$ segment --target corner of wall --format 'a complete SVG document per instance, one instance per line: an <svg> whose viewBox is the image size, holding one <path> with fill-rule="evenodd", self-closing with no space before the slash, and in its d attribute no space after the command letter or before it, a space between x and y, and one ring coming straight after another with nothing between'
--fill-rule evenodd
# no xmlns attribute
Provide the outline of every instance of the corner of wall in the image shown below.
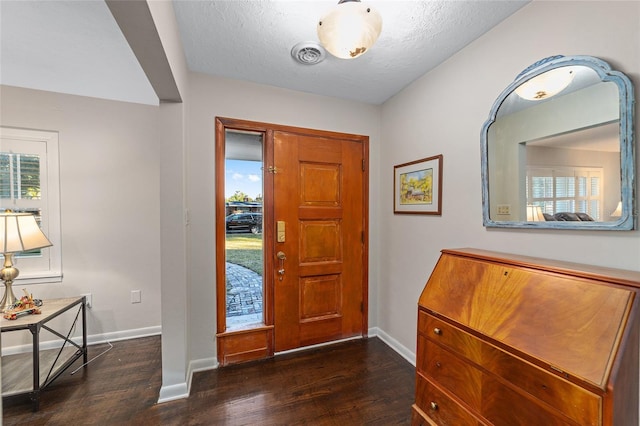
<svg viewBox="0 0 640 426"><path fill-rule="evenodd" d="M377 327L373 327L368 330L369 337L377 337L404 358L415 367L416 363L416 354L406 347L399 342L384 331Z"/></svg>

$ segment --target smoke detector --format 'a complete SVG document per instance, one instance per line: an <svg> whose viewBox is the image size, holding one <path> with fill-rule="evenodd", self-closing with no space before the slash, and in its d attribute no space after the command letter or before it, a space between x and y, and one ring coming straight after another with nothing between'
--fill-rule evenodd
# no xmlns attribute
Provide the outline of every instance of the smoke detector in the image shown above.
<svg viewBox="0 0 640 426"><path fill-rule="evenodd" d="M302 64L309 65L313 65L318 63L324 60L326 56L326 52L322 46L317 43L313 42L300 42L293 47L291 51L292 57L298 62Z"/></svg>

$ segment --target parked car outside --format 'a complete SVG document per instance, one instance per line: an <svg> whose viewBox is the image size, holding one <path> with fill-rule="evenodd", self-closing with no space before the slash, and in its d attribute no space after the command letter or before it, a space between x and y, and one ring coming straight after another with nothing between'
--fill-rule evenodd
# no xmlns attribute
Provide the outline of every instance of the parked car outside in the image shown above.
<svg viewBox="0 0 640 426"><path fill-rule="evenodd" d="M226 217L226 231L242 231L251 232L254 234L260 234L262 231L262 213L235 213Z"/></svg>

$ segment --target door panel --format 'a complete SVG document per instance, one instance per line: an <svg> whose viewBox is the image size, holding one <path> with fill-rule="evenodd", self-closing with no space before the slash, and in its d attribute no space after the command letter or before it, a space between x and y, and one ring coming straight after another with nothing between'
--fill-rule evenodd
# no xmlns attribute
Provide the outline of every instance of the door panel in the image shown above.
<svg viewBox="0 0 640 426"><path fill-rule="evenodd" d="M368 172L363 167L368 157L368 138L363 136L216 117L216 292L218 360L224 365L273 356L274 352L355 336L367 336L367 268ZM264 322L238 327L227 325L226 308L225 182L226 136L228 132L263 135L263 202ZM281 250L286 257L282 262L277 255ZM279 269L285 270L283 276L278 273Z"/></svg>
<svg viewBox="0 0 640 426"><path fill-rule="evenodd" d="M274 252L283 251L287 257L281 267L283 275L274 270L275 330L275 350L280 351L363 334L363 319L364 251L363 234L365 223L363 173L362 167L364 155L363 143L356 141L274 131L274 214L275 220L286 222L285 242L276 242Z"/></svg>

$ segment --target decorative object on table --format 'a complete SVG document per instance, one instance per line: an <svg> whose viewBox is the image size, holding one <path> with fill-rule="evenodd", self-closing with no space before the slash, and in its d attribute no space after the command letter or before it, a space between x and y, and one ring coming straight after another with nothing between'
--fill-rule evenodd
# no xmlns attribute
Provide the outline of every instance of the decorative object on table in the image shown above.
<svg viewBox="0 0 640 426"><path fill-rule="evenodd" d="M5 285L5 292L0 304L0 310L4 312L15 304L17 300L12 290L13 281L19 276L19 270L14 267L14 254L22 252L51 246L52 244L41 230L37 223L33 214L29 213L18 213L7 210L0 214L0 251L4 256L4 266L0 272L0 279L2 279Z"/></svg>
<svg viewBox="0 0 640 426"><path fill-rule="evenodd" d="M353 59L363 54L370 49L377 40L382 30L382 18L376 10L367 5L362 4L359 0L340 0L337 6L320 19L317 28L318 37L323 47L334 56L343 59Z"/></svg>
<svg viewBox="0 0 640 426"><path fill-rule="evenodd" d="M443 154L431 157L422 159L394 166L394 213L441 215L442 203L442 172Z"/></svg>
<svg viewBox="0 0 640 426"><path fill-rule="evenodd" d="M9 320L15 320L23 316L33 314L41 314L41 310L38 308L42 306L42 300L38 299L34 299L32 294L28 293L26 289L22 289L25 294L18 300L9 308L5 311L3 317Z"/></svg>

